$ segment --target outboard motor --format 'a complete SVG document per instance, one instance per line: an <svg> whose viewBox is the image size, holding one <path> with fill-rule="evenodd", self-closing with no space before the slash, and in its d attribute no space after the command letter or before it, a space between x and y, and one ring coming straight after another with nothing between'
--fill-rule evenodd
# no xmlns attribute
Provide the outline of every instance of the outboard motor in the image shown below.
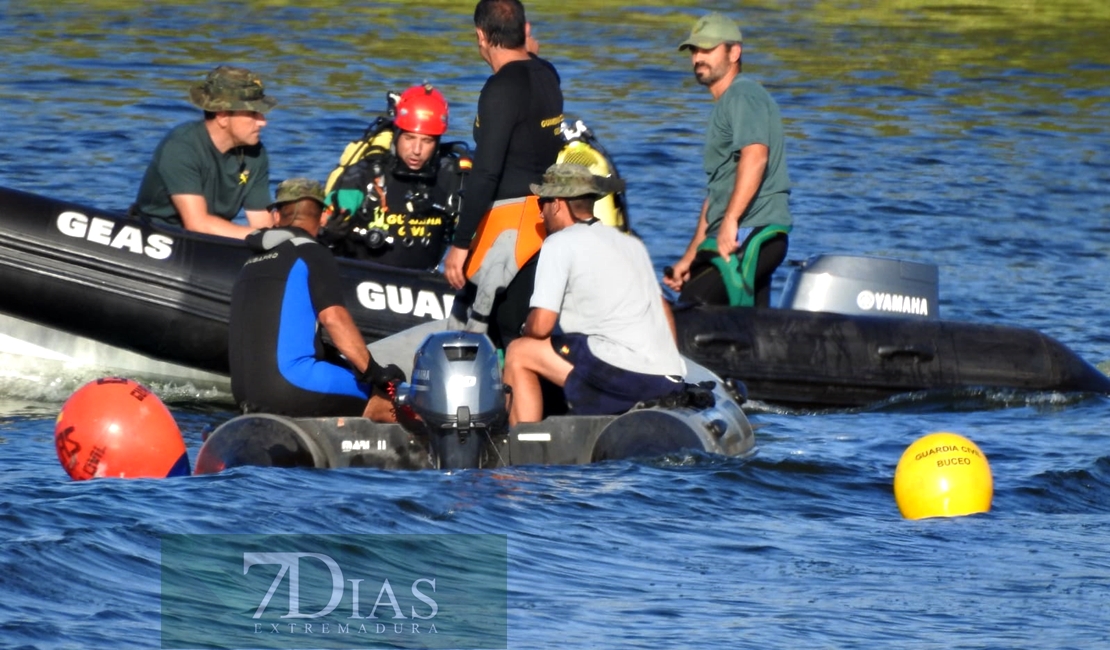
<svg viewBox="0 0 1110 650"><path fill-rule="evenodd" d="M801 262L791 273L784 287L780 305L784 309L922 320L939 319L938 284L938 273L936 265L883 258L840 255L818 255Z"/></svg>
<svg viewBox="0 0 1110 650"><path fill-rule="evenodd" d="M485 334L449 331L429 335L416 351L409 387L398 394L397 405L410 407L420 418L437 466L444 469L479 468L487 442L492 434L502 430L506 424L505 396L496 349Z"/></svg>

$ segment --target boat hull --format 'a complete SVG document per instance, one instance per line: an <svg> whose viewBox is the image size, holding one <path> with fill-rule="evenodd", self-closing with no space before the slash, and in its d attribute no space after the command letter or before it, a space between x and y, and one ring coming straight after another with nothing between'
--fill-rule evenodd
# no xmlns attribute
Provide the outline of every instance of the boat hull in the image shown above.
<svg viewBox="0 0 1110 650"><path fill-rule="evenodd" d="M89 380L109 374L123 375L146 384L173 385L179 388L190 387L195 391L230 394L230 382L228 376L169 363L138 354L121 347L108 346L98 341L0 314L0 357L3 361L3 375L41 378L44 373L55 378L60 374L72 375L72 371L79 368L84 372L77 373L77 378L84 376Z"/></svg>
<svg viewBox="0 0 1110 650"><path fill-rule="evenodd" d="M156 226L115 213L0 187L0 313L173 364L226 375L228 371L227 344L231 289L241 266L252 255L243 242ZM364 336L371 342L423 322L445 318L455 294L438 274L389 267L356 260L339 260L345 300Z"/></svg>
<svg viewBox="0 0 1110 650"><path fill-rule="evenodd" d="M476 445L477 468L486 469L522 465L571 465L607 461L656 458L691 452L736 456L748 455L754 448L754 432L742 414L726 428L691 409L641 409L619 416L556 416L537 423L518 425L502 433L473 432L464 444ZM205 441L197 455L195 474L215 473L239 466L333 468L364 467L411 470L451 468L440 462L425 436L411 433L399 424L374 423L364 418L289 418L268 414L250 414L231 419L216 429Z"/></svg>
<svg viewBox="0 0 1110 650"><path fill-rule="evenodd" d="M751 397L767 402L805 406L859 406L915 391L987 387L1034 391L1110 393L1110 379L1059 342L1035 330L997 325L937 320L908 320L779 309L703 308L675 313L682 353L725 377L742 378Z"/></svg>
<svg viewBox="0 0 1110 650"><path fill-rule="evenodd" d="M227 330L231 287L249 252L243 242L156 226L111 212L0 187L0 314L166 363L224 376L228 373ZM745 382L750 399L801 406L859 406L907 392L975 387L1110 394L1110 379L1052 338L1029 329L949 321L874 317L793 310L702 307L676 311L680 350L721 376ZM400 269L343 258L339 261L345 301L368 343L444 317L450 312L454 293L438 273Z"/></svg>

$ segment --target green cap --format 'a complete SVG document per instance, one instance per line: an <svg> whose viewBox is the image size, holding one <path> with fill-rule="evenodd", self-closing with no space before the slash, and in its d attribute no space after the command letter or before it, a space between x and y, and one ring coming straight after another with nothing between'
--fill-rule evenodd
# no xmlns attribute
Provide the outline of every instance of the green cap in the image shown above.
<svg viewBox="0 0 1110 650"><path fill-rule="evenodd" d="M723 43L742 43L742 35L740 29L734 21L721 13L712 12L702 17L694 24L689 36L679 47L679 51L694 47L707 50L715 47Z"/></svg>
<svg viewBox="0 0 1110 650"><path fill-rule="evenodd" d="M326 206L323 188L317 181L306 178L292 178L283 181L277 186L275 202L269 205L268 209L272 210L286 203L292 202L307 198L316 201L322 206Z"/></svg>
<svg viewBox="0 0 1110 650"><path fill-rule="evenodd" d="M592 195L600 196L624 190L624 180L595 175L586 166L572 163L558 163L551 166L545 171L542 184L530 184L531 191L539 197L550 198L571 198Z"/></svg>
<svg viewBox="0 0 1110 650"><path fill-rule="evenodd" d="M229 66L219 66L209 73L205 81L193 87L189 94L191 103L203 110L210 112L247 110L264 113L276 105L276 100L265 96L261 78L247 69Z"/></svg>

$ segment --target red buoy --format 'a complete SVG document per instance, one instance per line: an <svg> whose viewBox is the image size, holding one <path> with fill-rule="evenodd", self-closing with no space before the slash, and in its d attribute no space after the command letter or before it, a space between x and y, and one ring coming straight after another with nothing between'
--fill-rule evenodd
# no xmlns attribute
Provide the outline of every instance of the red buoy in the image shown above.
<svg viewBox="0 0 1110 650"><path fill-rule="evenodd" d="M133 380L122 378L101 378L85 385L72 394L59 413L55 428L56 453L67 474L75 480L105 477L130 478L158 478L188 475L190 471L186 448L179 429L172 415L160 399L149 390Z"/></svg>

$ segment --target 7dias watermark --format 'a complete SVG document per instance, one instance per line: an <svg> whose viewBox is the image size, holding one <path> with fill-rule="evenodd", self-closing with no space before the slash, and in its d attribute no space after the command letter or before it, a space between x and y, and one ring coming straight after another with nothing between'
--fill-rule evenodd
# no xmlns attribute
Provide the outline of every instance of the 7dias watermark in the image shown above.
<svg viewBox="0 0 1110 650"><path fill-rule="evenodd" d="M203 648L241 649L246 648L507 648L507 543L504 535L167 535L162 538L161 587L161 646L168 649Z"/></svg>

